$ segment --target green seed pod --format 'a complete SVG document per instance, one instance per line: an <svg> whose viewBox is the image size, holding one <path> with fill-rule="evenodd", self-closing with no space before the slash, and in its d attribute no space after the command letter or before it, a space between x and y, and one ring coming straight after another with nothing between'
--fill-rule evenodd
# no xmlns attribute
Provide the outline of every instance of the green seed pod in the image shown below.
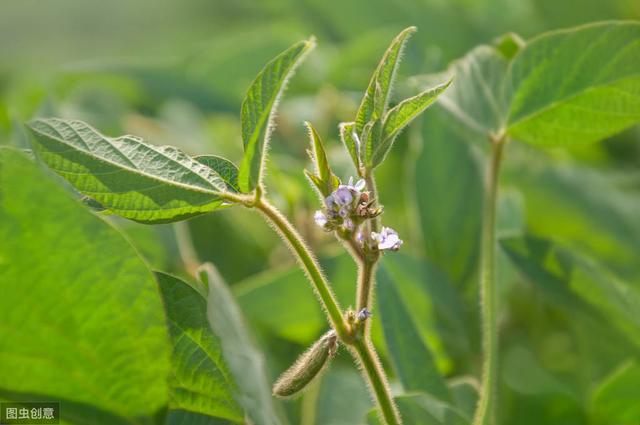
<svg viewBox="0 0 640 425"><path fill-rule="evenodd" d="M312 382L319 375L335 354L337 347L337 335L333 329L325 334L309 348L306 352L302 354L290 368L282 374L273 387L273 394L278 397L285 398L295 396Z"/></svg>

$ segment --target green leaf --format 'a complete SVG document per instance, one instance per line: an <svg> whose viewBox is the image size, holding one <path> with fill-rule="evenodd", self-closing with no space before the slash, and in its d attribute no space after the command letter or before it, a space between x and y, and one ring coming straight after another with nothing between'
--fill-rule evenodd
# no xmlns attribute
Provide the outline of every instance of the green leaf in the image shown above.
<svg viewBox="0 0 640 425"><path fill-rule="evenodd" d="M0 392L32 394L31 400L46 397L64 401L63 417L75 422L94 423L99 415L111 415L142 423L166 405L168 392L167 377L170 371L170 347L162 302L152 275L133 247L110 225L87 210L35 164L17 151L0 148L0 305ZM103 419L105 423L120 423L116 420Z"/></svg>
<svg viewBox="0 0 640 425"><path fill-rule="evenodd" d="M347 123L341 123L339 128L340 130L340 136L343 143L349 153L355 168L358 173L360 169L360 148L357 134L355 132L355 122L349 122Z"/></svg>
<svg viewBox="0 0 640 425"><path fill-rule="evenodd" d="M415 172L415 190L417 206L424 241L426 256L446 272L447 276L456 284L467 282L475 272L479 253L480 225L483 187L480 166L472 150L472 146L461 139L446 126L441 111L431 109L429 120L425 120L423 127L423 143L422 150L417 156Z"/></svg>
<svg viewBox="0 0 640 425"><path fill-rule="evenodd" d="M640 72L637 64L640 57L640 22L603 22L544 34L529 41L513 55L513 48L506 49L500 42L497 46L480 46L452 64L447 73L456 75L455 84L441 97L440 104L468 129L482 136L504 132L512 138L535 145L564 146L593 142L614 134L640 121ZM431 83L435 78L441 80L445 77L427 76L417 80Z"/></svg>
<svg viewBox="0 0 640 425"><path fill-rule="evenodd" d="M372 76L367 89L357 112L355 121L356 127L356 132L361 135L366 124L375 119L381 119L386 112L393 83L401 57L403 48L408 38L416 31L416 27L408 27L395 37L386 51Z"/></svg>
<svg viewBox="0 0 640 425"><path fill-rule="evenodd" d="M222 355L221 343L211 330L208 322L206 300L198 291L182 280L164 273L156 272L156 276L165 305L173 347L172 372L169 379L169 384L171 389L169 406L168 423L179 416L184 421L194 421L200 417L224 419L226 423L244 423L244 413L234 399L234 394L237 390Z"/></svg>
<svg viewBox="0 0 640 425"><path fill-rule="evenodd" d="M226 190L225 182L215 171L191 158L179 150L170 146L158 147L148 144L133 136L125 136L114 138L104 136L87 124L74 120L53 119L37 119L29 123L37 155L44 163L68 181L81 193L95 200L105 208L106 212L144 223L160 223L177 221L219 209L224 205L219 195Z"/></svg>
<svg viewBox="0 0 640 425"><path fill-rule="evenodd" d="M327 157L322 140L317 132L310 122L305 122L306 127L308 128L312 149L309 153L312 161L314 162L315 166L316 176L308 172L305 173L311 180L323 198L328 196L337 188L340 183L340 181L331 170Z"/></svg>
<svg viewBox="0 0 640 425"><path fill-rule="evenodd" d="M511 99L508 117L508 132L513 138L536 145L566 145L596 141L613 134L640 121L640 22L610 22L584 26L573 29L553 32L531 40L515 59L509 73L508 84L511 89Z"/></svg>
<svg viewBox="0 0 640 425"><path fill-rule="evenodd" d="M638 390L640 387L640 367L635 361L629 361L618 368L603 380L594 391L591 402L591 410L597 424L605 424L612 423L624 425L631 425L640 422L640 405L638 402Z"/></svg>
<svg viewBox="0 0 640 425"><path fill-rule="evenodd" d="M242 137L244 145L244 156L240 166L238 181L241 192L250 192L260 184L262 171L264 165L266 150L273 127L273 119L277 105L288 80L306 55L315 45L314 39L309 39L295 44L270 61L260 72L251 85L243 102L241 110L242 130Z"/></svg>
<svg viewBox="0 0 640 425"><path fill-rule="evenodd" d="M636 347L640 347L640 290L635 286L625 281L588 257L552 244L548 241L528 237L503 240L502 245L510 259L522 274L555 301L572 310L574 314L585 314L609 329L609 336L633 343Z"/></svg>
<svg viewBox="0 0 640 425"><path fill-rule="evenodd" d="M508 33L501 36L494 40L493 44L498 51L507 59L510 60L524 47L525 43L520 37L520 36L514 33Z"/></svg>
<svg viewBox="0 0 640 425"><path fill-rule="evenodd" d="M211 264L204 264L198 273L200 279L208 290L208 298L207 313L210 326L221 342L224 357L239 389L237 400L242 405L251 421L257 425L277 425L282 423L271 394L271 387L266 377L263 354L253 344L241 312L233 296L217 271Z"/></svg>
<svg viewBox="0 0 640 425"><path fill-rule="evenodd" d="M405 305L395 287L395 283L385 269L381 268L377 275L378 281L377 291L378 305L380 311L385 339L393 365L405 391L423 391L443 400L448 400L450 396L445 381L437 369L432 352L426 345Z"/></svg>
<svg viewBox="0 0 640 425"><path fill-rule="evenodd" d="M414 119L430 106L437 98L450 85L451 79L447 82L427 90L413 97L406 99L390 110L388 112L385 117L380 142L373 147L372 162L373 168L382 162L391 149L394 142L399 133Z"/></svg>
<svg viewBox="0 0 640 425"><path fill-rule="evenodd" d="M395 399L404 423L409 424L432 425L468 425L469 421L465 417L459 410L449 404L427 394L416 393L397 397ZM370 412L367 418L368 425L383 425L378 416L375 410Z"/></svg>
<svg viewBox="0 0 640 425"><path fill-rule="evenodd" d="M200 155L193 158L198 162L210 168L217 173L224 182L228 191L233 192L239 192L238 177L238 169L234 163L222 157L214 155Z"/></svg>

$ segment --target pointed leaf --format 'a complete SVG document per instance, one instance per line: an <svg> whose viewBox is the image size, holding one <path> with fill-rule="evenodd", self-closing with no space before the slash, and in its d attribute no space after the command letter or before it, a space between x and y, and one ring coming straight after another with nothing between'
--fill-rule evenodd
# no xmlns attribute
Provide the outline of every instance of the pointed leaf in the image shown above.
<svg viewBox="0 0 640 425"><path fill-rule="evenodd" d="M310 122L304 122L308 129L312 147L310 154L312 161L314 161L317 175L310 178L323 197L327 196L336 189L337 185L335 184L338 180L331 170L324 147L322 140L317 132Z"/></svg>
<svg viewBox="0 0 640 425"><path fill-rule="evenodd" d="M151 423L151 418L168 403L167 377L170 371L170 347L162 301L155 282L144 261L124 237L110 225L86 209L36 164L20 152L0 147L0 308L0 378L2 391L18 394L37 394L37 400L47 397L63 403L62 416L76 423ZM104 418L105 413L127 419Z"/></svg>
<svg viewBox="0 0 640 425"><path fill-rule="evenodd" d="M223 419L233 423L244 423L244 413L234 399L234 394L237 390L223 357L220 341L211 330L208 323L206 299L195 289L180 279L161 272L155 273L165 305L171 338L173 343L172 372L169 377L170 395L168 422L171 423L172 419L180 417L185 423L195 421L202 417Z"/></svg>
<svg viewBox="0 0 640 425"><path fill-rule="evenodd" d="M365 125L374 118L374 114L377 113L377 118L381 118L386 111L393 83L401 57L403 48L408 38L416 31L416 27L408 27L399 34L391 43L377 67L371 79L356 116L356 130L359 135L361 134Z"/></svg>
<svg viewBox="0 0 640 425"><path fill-rule="evenodd" d="M432 104L433 104L440 94L445 91L450 84L451 80L447 82L427 90L413 97L406 99L389 111L385 117L382 132L382 136L378 144L374 145L372 165L374 167L382 163L384 159L390 150L398 134L414 119Z"/></svg>
<svg viewBox="0 0 640 425"><path fill-rule="evenodd" d="M106 137L84 122L73 120L51 119L36 119L28 124L34 138L34 147L38 156L43 162L68 181L81 193L95 200L110 213L144 223L157 223L177 221L219 209L223 204L220 194L226 190L225 182L215 171L191 158L176 148L166 146L162 147L153 146L133 136L124 136L116 138Z"/></svg>
<svg viewBox="0 0 640 425"><path fill-rule="evenodd" d="M198 272L201 281L209 290L207 313L211 328L221 341L223 354L240 390L237 399L244 408L246 413L253 423L257 425L277 425L282 422L277 413L271 393L271 388L266 376L263 354L255 347L247 329L244 318L233 296L217 271L211 264L204 264Z"/></svg>
<svg viewBox="0 0 640 425"><path fill-rule="evenodd" d="M269 140L276 108L288 80L306 55L315 45L313 38L305 41L298 42L275 58L262 69L250 87L241 107L242 137L244 145L244 156L240 167L239 178L239 185L242 192L250 192L259 185L264 164L267 144Z"/></svg>
<svg viewBox="0 0 640 425"><path fill-rule="evenodd" d="M378 280L377 296L383 327L384 335L392 362L405 391L423 391L443 400L448 400L450 396L445 382L436 367L433 354L424 342L404 303L396 289L390 275L385 269L381 268L377 274Z"/></svg>
<svg viewBox="0 0 640 425"><path fill-rule="evenodd" d="M359 155L360 148L359 143L358 136L355 132L355 122L350 122L348 123L341 123L339 128L340 132L341 139L347 150L348 151L356 170L359 171L360 167Z"/></svg>
<svg viewBox="0 0 640 425"><path fill-rule="evenodd" d="M239 192L238 177L238 168L234 163L222 157L214 155L200 155L193 158L198 162L207 166L217 173L224 182L228 191L235 192Z"/></svg>

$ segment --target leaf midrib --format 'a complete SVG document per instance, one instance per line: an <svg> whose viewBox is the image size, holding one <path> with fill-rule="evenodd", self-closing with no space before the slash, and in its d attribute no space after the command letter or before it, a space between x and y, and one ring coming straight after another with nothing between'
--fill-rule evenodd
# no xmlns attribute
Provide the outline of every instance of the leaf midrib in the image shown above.
<svg viewBox="0 0 640 425"><path fill-rule="evenodd" d="M169 185L178 187L197 192L219 196L224 191L216 191L190 185L180 182L169 180L156 175L146 173L141 170L132 168L119 164L113 162L105 158L93 155L92 152L72 146L63 139L58 131L51 125L51 129L59 135L57 136L46 134L36 128L31 127L32 131L36 132L41 136L47 138L52 139L61 144L70 148L71 152L78 152L92 159L109 165L117 169L117 172L127 171L133 174ZM163 153L157 150L150 144L140 143L149 148L154 152L175 163L184 169L196 175L201 178L206 182L212 185L214 184L199 174L188 168L183 164L169 157ZM94 173L85 173L83 174L91 176ZM104 140L107 136L101 135ZM119 152L121 151L116 148Z"/></svg>

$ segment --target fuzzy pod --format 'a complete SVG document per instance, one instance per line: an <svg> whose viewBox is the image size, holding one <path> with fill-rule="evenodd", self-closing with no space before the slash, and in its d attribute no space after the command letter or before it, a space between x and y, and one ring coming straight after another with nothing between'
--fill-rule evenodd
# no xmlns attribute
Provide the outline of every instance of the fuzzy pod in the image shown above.
<svg viewBox="0 0 640 425"><path fill-rule="evenodd" d="M298 394L312 382L325 368L333 357L337 348L337 334L333 329L326 333L317 341L304 353L300 356L292 366L280 376L273 386L273 394L278 397L285 398L292 397Z"/></svg>

